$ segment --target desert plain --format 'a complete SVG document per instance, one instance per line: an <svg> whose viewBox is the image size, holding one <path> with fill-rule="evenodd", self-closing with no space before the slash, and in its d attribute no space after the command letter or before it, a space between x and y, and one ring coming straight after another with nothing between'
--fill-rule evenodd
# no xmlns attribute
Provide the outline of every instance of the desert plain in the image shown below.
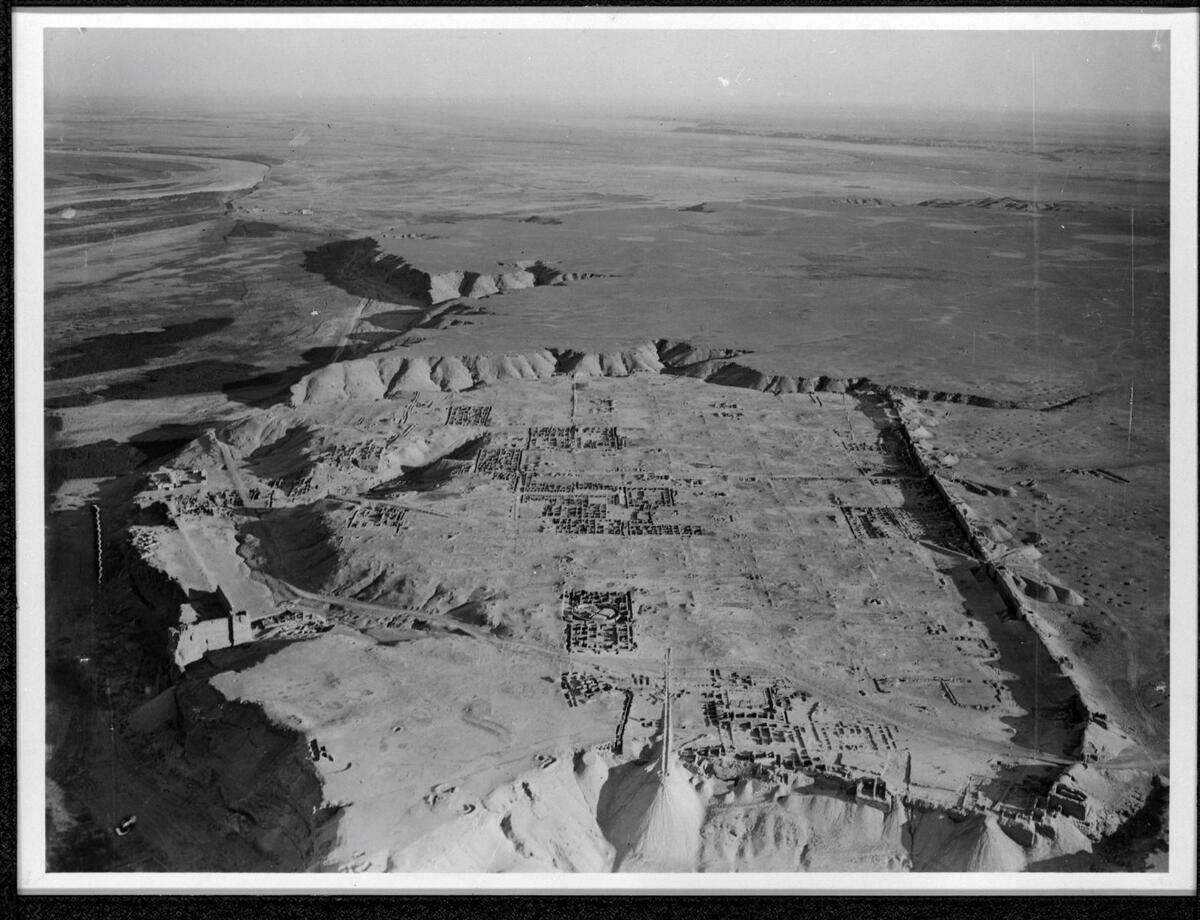
<svg viewBox="0 0 1200 920"><path fill-rule="evenodd" d="M1165 123L1043 116L1034 136L1017 116L738 110L629 117L565 109L505 112L400 104L140 115L65 107L45 115L45 304L48 866L61 871L607 872L612 871L1152 871L1165 869L1169 775L1169 157Z"/></svg>

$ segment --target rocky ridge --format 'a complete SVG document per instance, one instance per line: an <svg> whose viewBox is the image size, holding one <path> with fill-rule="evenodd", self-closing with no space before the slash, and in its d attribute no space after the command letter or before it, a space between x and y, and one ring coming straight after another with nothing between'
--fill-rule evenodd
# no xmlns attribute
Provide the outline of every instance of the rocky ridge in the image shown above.
<svg viewBox="0 0 1200 920"><path fill-rule="evenodd" d="M1044 406L974 394L879 383L864 377L805 376L767 373L734 360L747 352L735 349L713 348L663 338L618 350L589 352L566 348L546 348L520 353L462 355L411 355L399 349L330 364L307 375L291 388L292 405L386 398L405 391L461 391L502 381L544 379L559 375L593 377L622 377L637 373L659 373L692 378L713 384L756 390L777 395L800 393L868 393L907 397L925 402L948 402L989 408L1053 410L1062 403Z"/></svg>
<svg viewBox="0 0 1200 920"><path fill-rule="evenodd" d="M304 253L304 268L321 275L332 284L356 296L403 305L417 302L431 307L461 298L477 299L545 285L561 285L576 281L603 276L594 273L567 271L548 265L540 260L522 260L498 263L499 272L483 272L460 270L437 272L425 271L398 255L383 253L376 239L366 237L325 244Z"/></svg>

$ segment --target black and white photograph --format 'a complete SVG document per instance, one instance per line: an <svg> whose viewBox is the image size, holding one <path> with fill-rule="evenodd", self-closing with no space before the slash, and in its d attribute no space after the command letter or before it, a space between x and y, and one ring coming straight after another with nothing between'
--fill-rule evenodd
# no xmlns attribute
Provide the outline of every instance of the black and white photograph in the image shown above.
<svg viewBox="0 0 1200 920"><path fill-rule="evenodd" d="M290 890L535 889L926 889L1194 891L1196 795L1196 10L968 12L591 10L453 12L47 10L15 14L21 886L34 891L283 886Z"/></svg>

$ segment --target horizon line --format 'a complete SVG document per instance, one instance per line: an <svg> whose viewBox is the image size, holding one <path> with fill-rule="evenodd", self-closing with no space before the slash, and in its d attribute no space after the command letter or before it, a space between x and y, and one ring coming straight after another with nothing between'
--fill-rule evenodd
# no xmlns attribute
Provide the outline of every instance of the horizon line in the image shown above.
<svg viewBox="0 0 1200 920"><path fill-rule="evenodd" d="M53 107L183 105L190 109L206 109L213 112L247 110L257 105L285 103L291 108L309 105L353 104L359 109L374 104L444 105L449 104L492 106L501 103L558 110L570 108L610 114L625 113L639 117L671 119L680 116L669 111L672 107L692 113L706 111L727 116L741 110L757 113L789 109L793 112L850 113L876 115L890 113L1028 115L1035 114L1125 117L1133 116L1141 120L1160 119L1171 120L1171 109L1046 106L937 105L904 102L880 104L860 101L839 102L814 99L804 101L664 98L614 101L600 98L556 99L520 94L462 94L362 95L335 92L304 96L276 90L267 90L232 101L195 93L103 92L45 92L43 102L47 110ZM646 114L657 107L667 110Z"/></svg>

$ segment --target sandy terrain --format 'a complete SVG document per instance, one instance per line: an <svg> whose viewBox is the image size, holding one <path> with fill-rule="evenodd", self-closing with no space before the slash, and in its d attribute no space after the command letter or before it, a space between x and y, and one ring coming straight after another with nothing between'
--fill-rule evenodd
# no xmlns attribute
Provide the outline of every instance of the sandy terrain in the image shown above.
<svg viewBox="0 0 1200 920"><path fill-rule="evenodd" d="M364 871L884 870L1144 869L1158 850L1166 791L1168 279L1165 157L1149 135L1101 137L1064 124L1036 149L1001 135L966 137L923 124L885 134L737 122L476 120L416 112L401 127L383 114L330 117L301 147L286 113L202 132L167 123L129 128L64 118L48 134L90 155L49 154L46 353L51 483L64 482L51 531L69 535L92 500L103 505L112 576L98 596L140 624L93 656L117 698L92 707L121 736L131 804L173 830L146 831L122 858L140 867L208 868L226 839L254 866ZM77 774L51 766L68 814L103 825L115 818L89 802L117 768L93 752ZM88 576L81 569L49 603L51 621L77 619ZM50 709L51 747L64 747L71 706ZM667 709L672 713L671 771L659 765ZM49 212L85 198L110 203L62 217ZM670 649L672 692L664 701L662 656ZM274 780L251 770L274 750ZM237 768L198 753L203 742ZM172 765L154 779L150 755Z"/></svg>
<svg viewBox="0 0 1200 920"><path fill-rule="evenodd" d="M225 158L215 159L177 156L171 157L145 153L106 152L102 154L76 150L56 150L49 148L46 154L48 172L55 178L46 196L47 208L70 208L78 212L71 217L55 215L64 220L76 219L81 211L86 218L90 209L108 203L137 200L141 201L207 192L233 192L249 188L266 175L268 166Z"/></svg>

